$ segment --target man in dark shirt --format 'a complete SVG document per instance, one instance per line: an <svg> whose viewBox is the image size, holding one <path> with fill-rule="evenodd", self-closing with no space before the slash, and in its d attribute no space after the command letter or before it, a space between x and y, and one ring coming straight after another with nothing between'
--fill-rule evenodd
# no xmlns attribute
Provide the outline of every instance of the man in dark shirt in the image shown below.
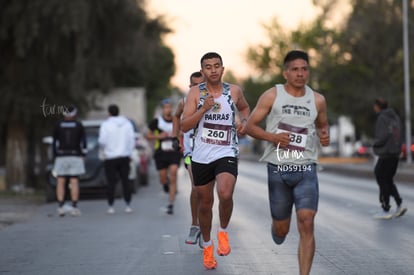
<svg viewBox="0 0 414 275"><path fill-rule="evenodd" d="M387 101L381 98L375 100L373 108L377 115L377 119L375 127L375 136L373 146L374 153L379 157L374 170L377 182L379 186L379 198L383 211L374 215L374 218L379 219L390 219L394 217L399 217L405 214L408 209L402 206L402 199L395 184L393 179L398 168L399 156L401 152L401 122L399 117L393 109L388 107ZM394 213L390 213L390 199L391 195L394 198L397 208Z"/></svg>
<svg viewBox="0 0 414 275"><path fill-rule="evenodd" d="M57 182L56 193L59 206L57 211L60 216L65 216L65 211L64 207L65 201L65 189L66 180L69 179L72 204L71 216L79 216L81 213L77 206L79 195L79 176L85 172L84 157L87 152L87 145L85 131L83 125L75 119L78 110L73 106L68 106L64 112L64 119L59 122L54 129L53 138L54 167L53 172L57 177Z"/></svg>

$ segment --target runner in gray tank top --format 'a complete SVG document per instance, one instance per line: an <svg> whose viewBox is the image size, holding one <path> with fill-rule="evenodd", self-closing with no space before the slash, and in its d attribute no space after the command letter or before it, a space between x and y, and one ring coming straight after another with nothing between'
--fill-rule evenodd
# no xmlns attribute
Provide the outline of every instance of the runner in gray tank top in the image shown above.
<svg viewBox="0 0 414 275"><path fill-rule="evenodd" d="M268 181L269 201L272 218L271 233L273 239L276 244L282 244L289 231L293 204L295 204L296 214L300 239L298 253L300 275L310 274L315 249L314 228L314 219L317 211L319 195L316 168L319 143L323 146L329 146L329 128L327 120L326 103L325 98L306 85L309 75L309 61L307 53L295 50L288 53L284 60L283 75L287 82L282 85L276 85L263 93L247 122L247 133L255 138L267 141L267 146L261 160L267 163L268 173ZM266 118L266 129L261 128L259 123Z"/></svg>

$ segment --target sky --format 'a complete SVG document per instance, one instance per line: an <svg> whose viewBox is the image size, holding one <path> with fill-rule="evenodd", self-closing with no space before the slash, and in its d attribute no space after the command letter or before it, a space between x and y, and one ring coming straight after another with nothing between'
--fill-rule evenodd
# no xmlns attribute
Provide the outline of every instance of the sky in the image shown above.
<svg viewBox="0 0 414 275"><path fill-rule="evenodd" d="M172 85L178 87L185 92L188 88L189 77L192 72L200 70L200 60L203 54L213 51L219 53L222 57L225 69L232 71L237 78L243 78L249 75L249 68L246 63L245 53L248 47L266 41L262 24L268 24L275 16L279 23L289 29L295 29L299 24L309 22L317 15L317 11L312 4L312 0L211 0L207 1L193 0L147 0L147 9L151 16L164 15L168 26L175 31L166 36L165 42L173 51L175 56L176 72L171 81Z"/></svg>

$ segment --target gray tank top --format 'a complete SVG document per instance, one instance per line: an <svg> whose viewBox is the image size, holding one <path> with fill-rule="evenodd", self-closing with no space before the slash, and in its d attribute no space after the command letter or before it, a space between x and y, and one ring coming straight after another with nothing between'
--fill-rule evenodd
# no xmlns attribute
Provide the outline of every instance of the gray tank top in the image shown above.
<svg viewBox="0 0 414 275"><path fill-rule="evenodd" d="M271 110L266 119L266 131L276 133L287 131L291 133L291 140L289 146L283 149L269 142L266 147L265 151L260 161L267 162L277 165L282 164L308 164L317 162L319 143L319 139L316 133L315 120L317 117L317 110L315 102L315 98L313 90L307 86L305 88L305 95L301 97L294 97L287 92L282 84L278 84L276 87L277 94Z"/></svg>

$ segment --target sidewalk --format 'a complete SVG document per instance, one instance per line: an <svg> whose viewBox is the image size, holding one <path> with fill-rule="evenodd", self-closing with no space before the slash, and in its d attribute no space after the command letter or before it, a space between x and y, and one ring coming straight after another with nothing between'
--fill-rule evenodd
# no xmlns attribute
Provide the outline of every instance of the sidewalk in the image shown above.
<svg viewBox="0 0 414 275"><path fill-rule="evenodd" d="M32 217L36 212L37 208L44 202L37 196L12 195L3 193L0 192L0 230L7 226L26 221Z"/></svg>
<svg viewBox="0 0 414 275"><path fill-rule="evenodd" d="M375 163L373 159L355 158L321 158L320 161L321 167L326 171L349 175L350 176L363 177L375 179L374 172ZM400 161L395 178L397 182L405 183L414 184L414 164L408 164L402 161Z"/></svg>

